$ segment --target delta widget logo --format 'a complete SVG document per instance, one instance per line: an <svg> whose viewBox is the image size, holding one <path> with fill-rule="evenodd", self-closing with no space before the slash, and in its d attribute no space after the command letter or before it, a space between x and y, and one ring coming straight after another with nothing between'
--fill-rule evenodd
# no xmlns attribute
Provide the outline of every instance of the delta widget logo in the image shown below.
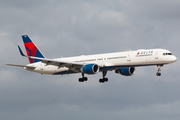
<svg viewBox="0 0 180 120"><path fill-rule="evenodd" d="M137 56L142 55L152 55L153 53L153 51L141 51L143 52L139 52L138 51Z"/></svg>

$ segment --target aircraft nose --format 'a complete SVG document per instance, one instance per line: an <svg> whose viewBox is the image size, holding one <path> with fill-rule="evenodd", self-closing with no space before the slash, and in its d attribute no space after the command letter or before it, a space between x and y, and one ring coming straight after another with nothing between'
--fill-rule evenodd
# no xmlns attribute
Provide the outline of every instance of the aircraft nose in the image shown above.
<svg viewBox="0 0 180 120"><path fill-rule="evenodd" d="M176 62L177 60L176 56L173 56L172 59L173 62Z"/></svg>

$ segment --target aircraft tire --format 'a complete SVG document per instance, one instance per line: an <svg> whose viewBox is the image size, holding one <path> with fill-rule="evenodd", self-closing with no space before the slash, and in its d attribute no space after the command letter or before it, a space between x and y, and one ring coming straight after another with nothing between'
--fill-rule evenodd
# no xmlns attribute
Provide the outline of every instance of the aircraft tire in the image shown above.
<svg viewBox="0 0 180 120"><path fill-rule="evenodd" d="M87 81L89 79L86 77L84 77L84 81Z"/></svg>
<svg viewBox="0 0 180 120"><path fill-rule="evenodd" d="M99 79L99 81L100 83L104 83L105 81L104 77L103 79Z"/></svg>
<svg viewBox="0 0 180 120"><path fill-rule="evenodd" d="M79 82L84 82L83 78L79 78Z"/></svg>
<svg viewBox="0 0 180 120"><path fill-rule="evenodd" d="M104 78L104 81L107 82L108 82L108 78Z"/></svg>
<svg viewBox="0 0 180 120"><path fill-rule="evenodd" d="M156 73L157 76L161 76L161 73Z"/></svg>

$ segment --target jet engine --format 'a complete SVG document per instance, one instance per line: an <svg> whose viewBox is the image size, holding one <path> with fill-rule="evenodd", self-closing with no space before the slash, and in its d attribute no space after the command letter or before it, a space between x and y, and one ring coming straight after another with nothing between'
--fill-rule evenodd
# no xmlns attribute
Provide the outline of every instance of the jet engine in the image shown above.
<svg viewBox="0 0 180 120"><path fill-rule="evenodd" d="M81 69L82 72L88 74L97 74L95 73L99 72L99 66L95 64L86 64L88 65L84 65Z"/></svg>
<svg viewBox="0 0 180 120"><path fill-rule="evenodd" d="M116 70L115 73L120 74L126 76L132 76L135 72L135 67L129 67L127 68L121 68Z"/></svg>

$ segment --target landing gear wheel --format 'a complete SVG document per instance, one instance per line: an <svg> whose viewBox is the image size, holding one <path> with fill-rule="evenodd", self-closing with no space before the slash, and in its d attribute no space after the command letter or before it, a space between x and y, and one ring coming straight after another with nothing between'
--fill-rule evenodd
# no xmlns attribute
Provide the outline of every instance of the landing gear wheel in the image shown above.
<svg viewBox="0 0 180 120"><path fill-rule="evenodd" d="M104 83L104 80L103 79L99 79L100 84L101 83Z"/></svg>
<svg viewBox="0 0 180 120"><path fill-rule="evenodd" d="M108 78L102 78L104 79L99 79L100 84L101 83L108 82Z"/></svg>
<svg viewBox="0 0 180 120"><path fill-rule="evenodd" d="M84 81L87 81L89 79L86 77L84 77Z"/></svg>
<svg viewBox="0 0 180 120"><path fill-rule="evenodd" d="M79 82L83 82L83 79L81 78L79 78Z"/></svg>
<svg viewBox="0 0 180 120"><path fill-rule="evenodd" d="M106 83L107 81L108 83L108 78L104 78Z"/></svg>
<svg viewBox="0 0 180 120"><path fill-rule="evenodd" d="M161 73L156 73L157 76L161 76Z"/></svg>

